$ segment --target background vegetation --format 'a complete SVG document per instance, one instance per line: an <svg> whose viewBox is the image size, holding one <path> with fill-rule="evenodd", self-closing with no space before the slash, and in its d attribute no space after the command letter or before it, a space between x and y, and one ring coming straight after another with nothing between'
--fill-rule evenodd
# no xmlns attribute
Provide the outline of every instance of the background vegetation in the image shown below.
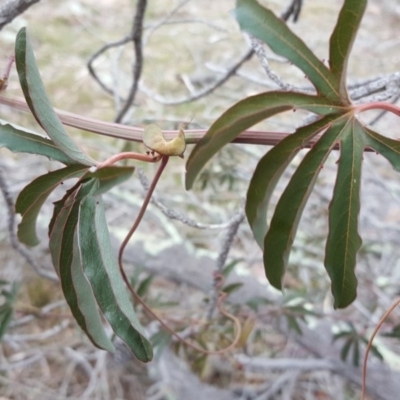
<svg viewBox="0 0 400 400"><path fill-rule="evenodd" d="M382 314L399 292L398 238L398 178L384 159L374 154L365 155L363 182L363 207L360 226L364 242L358 262L359 288L357 301L345 311L333 311L328 281L322 265L329 195L332 189L336 157L332 156L319 177L317 188L304 214L285 282L286 290L283 296L270 288L265 281L261 254L245 222L240 225L225 264L223 245L228 237L226 221L240 220L240 210L251 173L265 149L258 146L231 145L214 158L202 175L194 191L184 192L182 181L184 166L180 160L172 162L159 186L156 197L166 207L195 222L210 227L198 229L168 218L156 204L152 207L131 246L128 254L132 278L152 307L172 326L201 344L217 348L225 346L231 336L231 325L216 314L207 332L200 329L209 314L213 295L212 272L218 265L233 266L227 284L243 283L243 287L231 286L230 307L241 319L245 329L237 350L222 357L204 357L175 343L167 346L170 338L143 314L143 322L159 349L158 357L147 367L137 364L123 347L113 356L95 349L79 332L62 300L58 284L38 276L10 246L6 212L1 213L1 272L7 292L12 294L12 282L18 282L17 296L5 295L5 304L13 304L15 311L13 321L2 339L0 367L2 371L0 393L7 398L25 399L36 398L190 398L237 398L350 399L359 397L360 370L357 366L363 351L363 342ZM205 97L181 104L163 104L192 96L215 82L246 53L249 46L229 12L234 6L232 1L207 2L207 6L198 2L151 1L145 17L143 78L133 109L123 121L140 126L156 121L164 129L177 127L180 122L192 120L191 127L207 127L228 107L243 97L275 87L254 57L223 85ZM113 49L93 64L102 80L117 93L113 96L105 93L88 73L86 63L101 46L124 37L130 33L136 2L120 1L65 1L56 6L42 0L0 31L0 39L4 68L13 51L15 34L22 25L29 28L42 76L54 105L62 109L105 120L113 120L120 109L119 96L126 96L131 82L132 44ZM351 59L349 73L353 87L367 87L371 79L388 79L380 91L396 98L398 91L397 74L399 62L399 43L395 33L399 18L394 4L370 1ZM298 22L290 25L322 59L327 59L326 46L342 2L309 1L304 6ZM143 198L143 187L138 179L133 179L107 196L108 216L116 242L122 239ZM372 358L369 379L370 398L390 398L395 383L390 372L398 370L397 339L380 337L376 348L384 358L384 363ZM1 167L13 198L33 177L54 168L53 164L35 156L15 155L1 148ZM104 159L115 151L130 148L142 151L143 146L70 130L92 154ZM303 75L266 50L271 68L287 82L300 85L308 85ZM259 127L266 130L290 132L307 117L299 112L295 118L278 117ZM0 107L1 118L38 130L31 116ZM45 270L50 264L46 243L29 253ZM385 116L375 124L383 133L388 126L395 139L400 134L397 120ZM44 239L51 210L50 201L40 219ZM7 90L12 94L21 94L14 70ZM397 335L398 314L385 327L385 332ZM280 14L285 8L278 0L267 3ZM154 167L143 165L143 175L152 176ZM182 367L178 359L184 360L191 370ZM339 335L332 346L331 335ZM181 8L170 14L181 3Z"/></svg>

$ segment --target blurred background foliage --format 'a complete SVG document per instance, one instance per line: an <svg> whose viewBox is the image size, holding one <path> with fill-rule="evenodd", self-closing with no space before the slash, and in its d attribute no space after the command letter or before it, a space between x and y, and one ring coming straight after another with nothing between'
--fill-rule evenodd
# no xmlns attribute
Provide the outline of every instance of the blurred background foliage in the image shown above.
<svg viewBox="0 0 400 400"><path fill-rule="evenodd" d="M192 392L217 388L214 398L273 399L359 399L359 386L328 369L311 368L305 372L287 370L247 371L239 361L241 355L292 360L320 357L294 339L321 320L330 321L339 356L350 365L359 366L366 339L384 311L400 292L399 229L400 214L398 177L383 159L374 154L365 154L362 209L360 228L364 241L358 261L359 291L357 301L346 310L333 311L329 285L322 263L326 235L328 199L332 188L336 158L331 157L322 171L301 222L285 280L285 293L277 294L265 281L262 256L246 223L241 224L234 239L225 265L227 308L242 320L243 332L236 350L223 356L203 356L177 343L138 308L142 321L157 350L158 357L149 368L139 365L121 345L114 356L95 349L79 331L62 299L58 284L37 276L24 259L9 244L8 220L5 203L1 203L0 224L1 295L0 316L0 394L6 399L144 399L185 398L167 378L163 355L184 360L193 372L181 372L180 380L199 378ZM233 1L204 2L165 0L148 1L143 30L144 54L143 74L135 104L123 122L139 127L154 122L164 129L175 129L183 122L190 122L189 128L206 128L228 107L244 97L277 87L265 75L255 56L222 86L196 101L167 105L192 96L216 82L250 47L232 16ZM15 35L23 25L28 28L44 83L56 108L112 122L121 106L120 98L127 96L132 78L132 43L112 49L94 61L94 66L102 81L116 92L113 96L105 92L88 73L87 62L99 48L130 34L136 2L125 0L68 0L56 3L41 0L0 31L0 66L6 66L8 57L13 53ZM132 251L140 247L153 261L169 248L184 247L191 254L217 261L226 235L226 223L240 209L254 166L267 149L260 146L234 144L221 151L202 172L193 191L185 192L183 188L184 163L180 159L171 162L156 192L156 199L166 207L199 224L220 225L220 229L197 229L168 218L155 204L151 207L132 244ZM207 312L212 302L212 275L206 276L208 292L192 286L178 272L171 280L137 260L129 266L132 283L158 315L176 330L202 347L216 349L226 346L232 339L232 325L216 312L208 325ZM353 51L349 69L350 83L356 85L367 79L399 71L400 53L397 31L400 18L397 2L376 1L370 1ZM288 23L322 59L327 59L327 43L342 2L308 0L303 7L298 23ZM117 243L122 239L141 203L144 191L137 177L107 195L108 220ZM13 197L35 176L55 168L50 161L35 156L17 155L0 148L0 165ZM115 152L128 150L145 151L141 144L103 137L70 129L71 134L98 159L104 159ZM385 324L384 333L376 342L374 363L381 358L394 370L400 369L398 325L398 311ZM45 268L50 267L46 227L51 214L51 203L60 195L55 191L39 219L42 244L30 253ZM270 66L284 81L302 86L308 81L289 64L267 50ZM290 132L308 116L300 112L294 117L283 114L257 127L266 130ZM0 106L0 118L40 132L32 117ZM241 304L235 300L246 287L243 276L265 285L265 296L254 295ZM376 126L383 133L388 126L396 138L400 137L400 126L393 116L380 119ZM21 96L17 75L13 69L7 91L13 95ZM290 2L271 0L262 2L280 14ZM141 173L150 178L156 169L153 165L143 164ZM185 265L177 266L177 271L185 270ZM172 260L160 259L168 266ZM286 334L278 327L287 326ZM191 263L189 256L182 263Z"/></svg>

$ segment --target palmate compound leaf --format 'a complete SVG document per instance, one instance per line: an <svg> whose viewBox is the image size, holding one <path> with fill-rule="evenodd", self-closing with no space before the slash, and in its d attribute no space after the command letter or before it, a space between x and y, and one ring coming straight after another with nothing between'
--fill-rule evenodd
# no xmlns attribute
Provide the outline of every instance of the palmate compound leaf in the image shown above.
<svg viewBox="0 0 400 400"><path fill-rule="evenodd" d="M17 199L15 208L17 213L21 213L22 219L18 227L18 237L21 242L29 246L34 246L38 244L39 240L36 234L36 221L41 208L52 191L65 180L84 176L97 178L100 183L99 194L103 193L109 190L114 186L124 181L130 177L134 171L134 167L119 167L111 166L100 169L94 173L90 173L87 166L77 164L50 172L37 178L27 185L20 193Z"/></svg>
<svg viewBox="0 0 400 400"><path fill-rule="evenodd" d="M334 297L334 307L343 308L350 304L356 297L357 280L354 272L356 261L356 256L362 242L357 230L358 218L360 207L360 200L359 196L361 179L361 166L365 147L371 148L385 157L397 171L400 171L400 142L383 136L362 125L357 118L352 118L349 122L340 142L341 153L338 165L338 173L329 212L329 233L326 247L325 266L332 281L332 293Z"/></svg>
<svg viewBox="0 0 400 400"><path fill-rule="evenodd" d="M99 180L99 187L96 192L97 195L102 194L111 189L115 186L130 178L134 171L134 167L124 167L108 166L100 169L94 172L90 172L86 173L85 178L93 178ZM70 191L75 189L73 188L66 192L66 194L63 199L55 202L54 205L53 215L49 225L49 236L52 234L53 226L58 215L62 208L63 208L65 199L69 196Z"/></svg>
<svg viewBox="0 0 400 400"><path fill-rule="evenodd" d="M279 18L270 10L263 7L255 0L236 0L235 16L241 29L263 41L277 54L286 58L304 72L319 94L331 100L332 103L340 104L342 101L339 91L339 81L324 64L308 47L300 38L291 31L283 20Z"/></svg>
<svg viewBox="0 0 400 400"><path fill-rule="evenodd" d="M73 315L78 324L95 346L113 352L115 348L104 329L101 315L98 308L91 286L84 275L78 247L76 229L80 201L88 194L96 183L94 179L85 183L78 182L71 190L69 190L62 200L56 204L55 211L51 225L49 245L54 267L60 277L62 289L65 297Z"/></svg>
<svg viewBox="0 0 400 400"><path fill-rule="evenodd" d="M116 335L124 341L138 359L144 362L150 361L152 357L152 349L150 344L144 336L141 326L135 314L121 275L119 271L117 261L112 250L105 219L104 208L101 198L97 192L101 190L99 178L89 177L80 181L56 204L49 232L52 258L60 277L64 294L74 316L78 323L95 345L101 348L112 350L113 348L102 326L99 309L108 322Z"/></svg>
<svg viewBox="0 0 400 400"><path fill-rule="evenodd" d="M399 142L382 136L363 126L355 116L348 114L331 121L331 125L307 154L291 178L277 205L264 241L264 263L268 280L278 289L282 289L282 280L288 261L289 254L303 209L324 161L335 145L339 143L340 149L337 177L329 212L329 232L326 246L325 267L331 279L335 308L345 308L356 298L357 280L355 274L356 256L362 242L358 232L358 219L360 208L360 190L362 161L365 147L371 147L385 156L397 170L400 170L400 147ZM270 180L273 172L279 172L279 150L283 141L270 151L271 155L267 158L272 166L272 173L269 174ZM263 183L260 174L258 184L265 189L272 182ZM266 206L259 199L258 208ZM262 219L267 215L261 214L256 217ZM255 181L251 183L256 188L258 183Z"/></svg>
<svg viewBox="0 0 400 400"><path fill-rule="evenodd" d="M362 156L365 147L371 147L386 157L400 171L400 144L362 126L353 114L357 113L349 101L345 84L347 62L367 1L345 0L330 42L330 69L324 66L296 35L292 34L284 23L253 0L237 0L236 16L242 29L266 42L276 53L284 56L305 72L318 91L317 102L324 98L332 108L332 112L325 113L315 110L311 110L322 117L311 125L299 128L293 135L289 136L266 154L258 165L250 185L247 197L246 213L255 237L264 251L264 262L268 279L275 287L280 288L290 251L302 211L324 161L335 145L341 145L337 181L330 210L330 230L326 251L325 265L332 281L332 290L335 300L335 307L345 307L355 298L357 281L354 274L357 252L361 244L357 226L360 204L359 197ZM203 140L195 148L188 161L186 186L190 189L198 172L215 153L245 129L277 113L288 109L279 100L276 104L271 97L267 110L252 112L258 108L246 99L241 101L226 112L215 122ZM278 203L268 230L267 223L267 207L273 191L282 173L298 151L319 132L325 132L305 157L294 174ZM298 93L286 92L287 99L286 106L290 104L290 97L296 97ZM256 101L261 97L253 96Z"/></svg>
<svg viewBox="0 0 400 400"><path fill-rule="evenodd" d="M37 178L27 185L20 193L17 199L15 208L16 212L21 214L22 219L18 227L18 237L21 242L29 246L34 246L38 244L39 240L36 233L36 223L39 212L44 203L53 190L65 180L82 176L88 170L87 166L77 164L70 166L48 173Z"/></svg>
<svg viewBox="0 0 400 400"><path fill-rule="evenodd" d="M365 141L366 145L382 155L391 163L394 169L400 172L400 141L388 138L383 136L369 128L363 127L363 131L365 135Z"/></svg>
<svg viewBox="0 0 400 400"><path fill-rule="evenodd" d="M147 362L151 360L153 355L151 344L145 337L141 326L136 316L126 288L119 270L117 260L112 249L109 237L102 200L100 196L86 196L80 204L77 230L79 250L84 273L90 283L99 308L117 336L122 340L140 361Z"/></svg>
<svg viewBox="0 0 400 400"><path fill-rule="evenodd" d="M335 308L343 308L349 305L356 298L357 280L355 274L356 256L362 242L358 232L358 219L360 208L360 195L361 171L365 141L363 128L355 117L347 122L340 139L340 157L338 163L338 171L332 199L329 209L329 232L326 246L325 259L325 267L332 281L332 291Z"/></svg>
<svg viewBox="0 0 400 400"><path fill-rule="evenodd" d="M133 173L135 168L130 166L124 166L120 167L114 166L108 166L100 169L94 172L88 172L85 176L85 178L94 178L99 180L99 187L96 193L97 195L102 194L108 191L117 185L125 181L131 177Z"/></svg>
<svg viewBox="0 0 400 400"><path fill-rule="evenodd" d="M267 212L269 202L276 185L286 168L290 163L298 152L313 138L321 131L327 128L335 118L333 117L325 117L307 126L299 128L294 134L288 136L277 145L266 153L258 163L251 180L247 193L245 211L246 209L246 215L256 241L263 250L264 247L264 240L267 230Z"/></svg>
<svg viewBox="0 0 400 400"><path fill-rule="evenodd" d="M331 72L339 82L339 90L341 98L344 102L348 102L348 97L347 93L346 80L347 64L352 47L367 4L367 0L346 0L344 3L339 15L338 20L330 39L330 48L329 63Z"/></svg>
<svg viewBox="0 0 400 400"><path fill-rule="evenodd" d="M52 140L45 138L34 133L27 132L26 130L19 129L8 123L0 123L0 147L5 147L14 152L21 152L45 156L51 159L67 165L79 164L63 152L59 150Z"/></svg>
<svg viewBox="0 0 400 400"><path fill-rule="evenodd" d="M214 122L205 135L194 148L186 164L186 188L190 190L197 175L204 166L220 149L233 140L241 133L250 127L263 120L282 112L294 109L303 109L321 115L331 115L343 112L343 107L334 105L329 101L324 98L305 94L277 91L273 91L249 97L237 103L225 112Z"/></svg>
<svg viewBox="0 0 400 400"><path fill-rule="evenodd" d="M321 168L329 154L339 139L346 125L346 118L338 118L326 131L306 155L294 173L278 202L270 223L270 227L264 239L264 264L267 277L270 283L278 289L282 289L282 279L287 265L290 252L302 212L315 183Z"/></svg>
<svg viewBox="0 0 400 400"><path fill-rule="evenodd" d="M38 69L36 63L35 57L25 28L22 28L17 35L15 47L15 60L21 86L26 101L32 113L37 121L42 127L60 150L78 163L89 166L95 165L95 161L82 151L69 136L52 106L48 98Z"/></svg>

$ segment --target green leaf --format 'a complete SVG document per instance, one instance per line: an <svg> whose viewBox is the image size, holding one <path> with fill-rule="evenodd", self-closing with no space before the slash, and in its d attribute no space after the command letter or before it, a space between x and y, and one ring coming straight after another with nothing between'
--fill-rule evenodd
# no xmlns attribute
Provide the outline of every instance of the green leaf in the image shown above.
<svg viewBox="0 0 400 400"><path fill-rule="evenodd" d="M69 157L57 148L53 141L35 134L18 129L9 124L0 124L0 147L5 147L14 152L22 152L46 156L52 159L68 165L77 164L77 161Z"/></svg>
<svg viewBox="0 0 400 400"><path fill-rule="evenodd" d="M150 338L151 345L152 344L155 349L155 357L159 357L166 346L170 344L172 336L170 333L163 330L161 330L157 332Z"/></svg>
<svg viewBox="0 0 400 400"><path fill-rule="evenodd" d="M243 285L243 283L232 283L227 285L222 288L222 292L223 292L229 295L235 291L240 289Z"/></svg>
<svg viewBox="0 0 400 400"><path fill-rule="evenodd" d="M397 171L400 171L400 141L388 138L368 128L363 127L364 138L366 146L370 147L383 156L388 160Z"/></svg>
<svg viewBox="0 0 400 400"><path fill-rule="evenodd" d="M367 0L346 0L344 3L339 15L338 20L330 39L330 56L329 60L331 72L340 83L340 93L342 100L348 104L350 104L347 93L346 80L347 65L350 53L360 24L367 4Z"/></svg>
<svg viewBox="0 0 400 400"><path fill-rule="evenodd" d="M341 351L341 359L342 361L346 361L348 354L350 350L353 345L353 339L351 336L346 342L343 347Z"/></svg>
<svg viewBox="0 0 400 400"><path fill-rule="evenodd" d="M303 306L301 305L297 306L289 306L284 308L293 315L295 314L297 318L300 318L301 320L305 320L305 316L317 316L319 315L315 312L311 310L309 310Z"/></svg>
<svg viewBox="0 0 400 400"><path fill-rule="evenodd" d="M24 27L17 34L15 49L15 60L21 86L27 103L36 120L42 127L54 142L59 149L72 159L81 164L91 166L96 163L78 147L69 136L53 108L48 98L37 67L35 57Z"/></svg>
<svg viewBox="0 0 400 400"><path fill-rule="evenodd" d="M37 178L26 186L20 193L17 199L15 208L16 212L22 214L22 220L18 227L18 237L21 242L29 246L34 246L38 244L39 240L36 234L36 223L39 212L43 204L50 194L62 181L73 178L82 176L88 168L86 166L77 164L70 166L48 173Z"/></svg>
<svg viewBox="0 0 400 400"><path fill-rule="evenodd" d="M98 190L95 194L102 194L108 191L117 185L125 181L131 177L134 171L135 167L126 167L108 166L100 169L93 173L87 173L84 178L95 178L99 180L100 185Z"/></svg>
<svg viewBox="0 0 400 400"><path fill-rule="evenodd" d="M357 367L359 366L360 352L360 348L359 340L355 340L354 342L353 351L353 366Z"/></svg>
<svg viewBox="0 0 400 400"><path fill-rule="evenodd" d="M0 306L0 341L7 329L12 320L14 312L12 305L10 303L6 303Z"/></svg>
<svg viewBox="0 0 400 400"><path fill-rule="evenodd" d="M279 18L271 11L263 7L254 0L237 0L235 12L236 19L239 23L241 29L247 32L266 43L277 54L286 58L304 72L320 94L336 103L340 103L339 84L337 77L333 75L330 71L314 54L301 39L292 32L283 20Z"/></svg>
<svg viewBox="0 0 400 400"><path fill-rule="evenodd" d="M144 297L147 293L153 281L154 277L153 275L149 275L149 276L142 280L138 286L136 292L140 297Z"/></svg>
<svg viewBox="0 0 400 400"><path fill-rule="evenodd" d="M345 109L333 105L328 101L322 98L305 94L275 91L269 92L249 97L237 103L221 115L212 125L206 134L195 147L190 155L186 165L186 188L190 190L196 177L205 164L223 147L235 139L240 133L259 122L276 114L293 109L302 109L322 115L329 115L342 112Z"/></svg>
<svg viewBox="0 0 400 400"><path fill-rule="evenodd" d="M64 203L53 223L52 234L50 236L50 249L54 265L56 270L59 274L64 295L75 319L81 328L87 335L94 345L102 349L110 351L114 351L115 349L103 326L102 320L92 289L83 272L82 261L79 250L76 229L78 221L80 204L85 197L91 194L94 190L98 189L98 181L93 179L85 182L78 182L68 193L64 198Z"/></svg>
<svg viewBox="0 0 400 400"><path fill-rule="evenodd" d="M237 265L243 261L245 260L243 258L239 258L234 260L233 260L224 267L222 271L222 276L226 279L236 266Z"/></svg>
<svg viewBox="0 0 400 400"><path fill-rule="evenodd" d="M372 345L370 348L371 353L377 358L381 361L383 362L384 361L384 357L375 345ZM365 341L366 344L368 344L368 341Z"/></svg>
<svg viewBox="0 0 400 400"><path fill-rule="evenodd" d="M14 307L13 307L17 297L17 293L18 285L14 282L12 286L10 291L6 290L2 290L1 294L2 294L5 300L0 307L0 341L3 336L12 320L14 313Z"/></svg>
<svg viewBox="0 0 400 400"><path fill-rule="evenodd" d="M260 160L255 170L248 189L246 201L246 214L255 239L262 249L264 245L264 240L267 230L267 210L270 199L278 181L287 167L298 152L314 137L331 123L332 118L326 117L309 125L300 128L293 134L285 138L277 145L267 152L265 156Z"/></svg>
<svg viewBox="0 0 400 400"><path fill-rule="evenodd" d="M267 277L270 283L276 288L281 290L283 276L287 265L290 252L303 209L312 190L322 166L330 152L337 142L345 125L345 121L339 119L327 130L306 155L293 175L285 190L281 196L271 220L270 227L264 239L264 265Z"/></svg>
<svg viewBox="0 0 400 400"><path fill-rule="evenodd" d="M372 344L370 348L370 350L371 354L372 354L381 361L384 361L384 357L383 356L379 350L378 347L373 344ZM360 338L363 343L368 346L369 340L366 338L362 336ZM390 337L390 335L387 335L383 333L382 336Z"/></svg>
<svg viewBox="0 0 400 400"><path fill-rule="evenodd" d="M395 326L394 326L390 332L382 333L382 336L394 338L400 339L400 324L399 324Z"/></svg>
<svg viewBox="0 0 400 400"><path fill-rule="evenodd" d="M333 335L333 337L332 341L334 342L339 339L342 338L348 337L350 334L350 336L354 333L347 330L343 331L341 331Z"/></svg>
<svg viewBox="0 0 400 400"><path fill-rule="evenodd" d="M99 307L115 333L131 350L136 357L145 363L152 359L152 349L150 343L144 336L142 328L136 316L120 272L118 268L118 264L111 245L105 218L104 208L100 197L87 196L81 203L78 225L78 239L84 272L91 285Z"/></svg>
<svg viewBox="0 0 400 400"><path fill-rule="evenodd" d="M78 249L79 248L76 231L73 240L73 244L71 270L71 282L73 286L69 291L75 291L76 295L77 306L85 319L82 321L84 325L84 330L93 343L98 347L111 352L115 352L115 347L105 331L104 328L101 315L98 309L95 297L94 297L92 289L83 272L82 261Z"/></svg>
<svg viewBox="0 0 400 400"><path fill-rule="evenodd" d="M295 317L286 315L285 318L286 316L287 323L290 330L294 330L297 334L302 335L302 330L296 318Z"/></svg>
<svg viewBox="0 0 400 400"><path fill-rule="evenodd" d="M255 296L246 302L246 305L252 309L253 311L258 312L259 307L262 306L271 305L271 301L265 298L259 296Z"/></svg>
<svg viewBox="0 0 400 400"><path fill-rule="evenodd" d="M363 153L365 147L363 129L357 119L350 119L343 131L340 142L341 153L338 165L338 171L332 200L329 209L329 232L326 246L325 261L325 267L332 281L332 291L335 308L343 308L349 305L356 297L357 280L355 274L356 256L362 242L358 232L358 218L360 207L360 200L359 196Z"/></svg>
<svg viewBox="0 0 400 400"><path fill-rule="evenodd" d="M137 265L135 269L129 279L130 283L133 288L136 288L140 283L140 277L143 272L144 268L142 265Z"/></svg>
<svg viewBox="0 0 400 400"><path fill-rule="evenodd" d="M84 179L94 178L99 181L99 187L96 192L97 195L101 194L109 190L116 185L130 178L134 170L134 167L119 167L111 166L109 167L105 167L93 173L85 173ZM58 243L61 239L62 232L53 232L54 225L58 217L59 212L64 208L66 199L71 196L71 193L75 190L76 184L74 187L67 191L65 196L60 200L54 203L54 210L52 218L49 225L49 237L53 235L58 238L49 242L51 243ZM53 260L54 265L58 265L58 260ZM79 181L76 185L80 185Z"/></svg>
<svg viewBox="0 0 400 400"><path fill-rule="evenodd" d="M53 214L49 226L49 247L53 265L57 274L60 276L60 256L63 245L63 236L65 232L65 227L77 194L77 190L82 184L80 181L69 190L66 193L62 199L54 203Z"/></svg>

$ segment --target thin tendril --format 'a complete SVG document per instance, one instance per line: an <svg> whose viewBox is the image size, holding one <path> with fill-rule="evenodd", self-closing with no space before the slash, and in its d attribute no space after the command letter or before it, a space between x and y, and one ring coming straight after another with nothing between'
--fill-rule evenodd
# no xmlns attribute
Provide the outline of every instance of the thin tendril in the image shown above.
<svg viewBox="0 0 400 400"><path fill-rule="evenodd" d="M240 321L234 316L226 311L222 306L222 302L226 296L226 293L221 292L217 302L218 308L222 315L234 322L236 334L232 343L228 346L226 348L215 351L209 351L199 347L187 341L178 334L164 322L149 308L145 302L136 292L131 285L123 267L123 253L130 239L139 225L143 217L159 179L169 160L169 156L162 156L160 165L153 179L140 210L133 225L121 245L118 256L118 263L121 274L129 290L133 296L136 302L142 305L143 309L153 318L160 322L162 327L170 333L182 343L195 350L204 354L222 354L235 347L241 336L241 330L242 332ZM214 277L219 280L218 289L222 287L224 281L222 275Z"/></svg>

